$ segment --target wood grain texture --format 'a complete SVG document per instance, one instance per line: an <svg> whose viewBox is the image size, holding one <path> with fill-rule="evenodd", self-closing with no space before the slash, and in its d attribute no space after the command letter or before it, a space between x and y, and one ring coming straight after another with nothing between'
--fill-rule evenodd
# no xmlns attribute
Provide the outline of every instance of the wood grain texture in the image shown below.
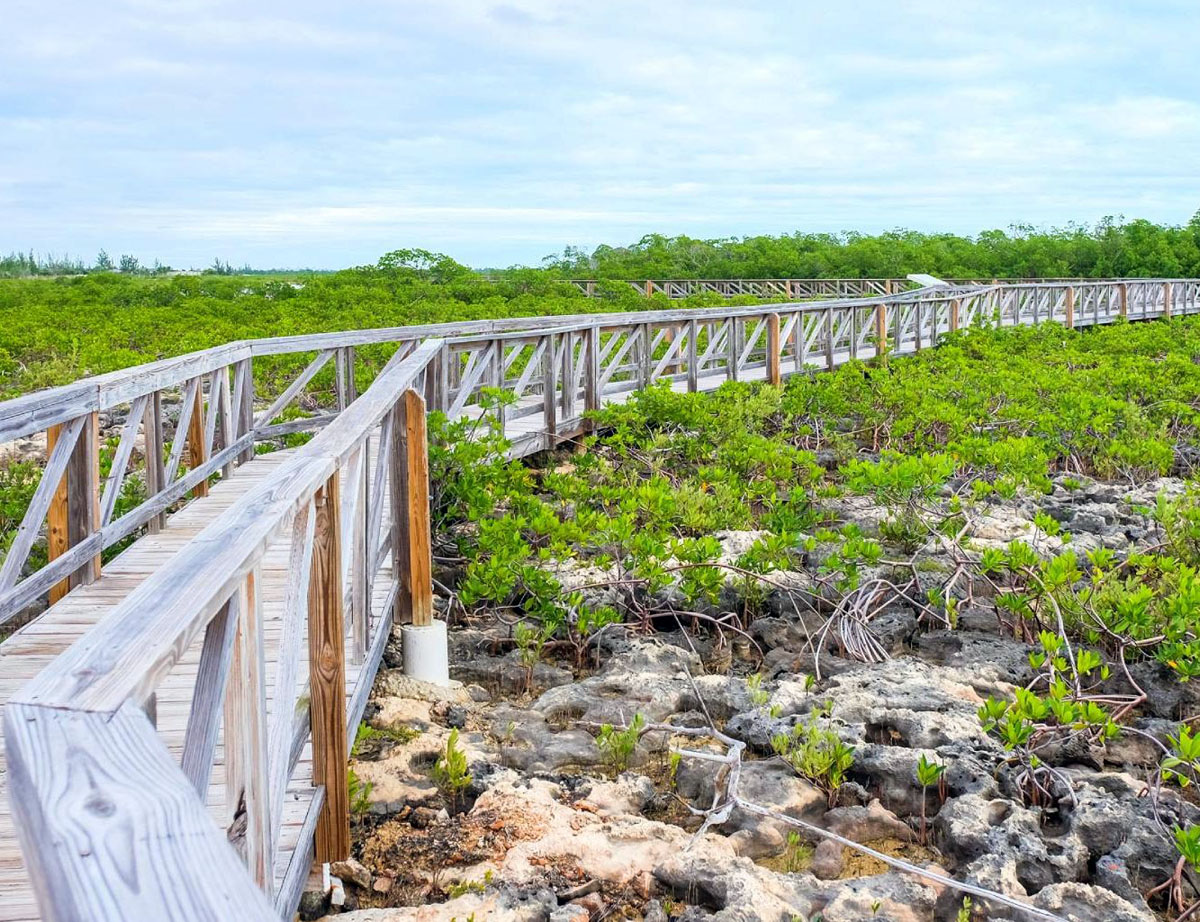
<svg viewBox="0 0 1200 922"><path fill-rule="evenodd" d="M9 703L4 710L4 729L8 752L8 782L29 876L33 879L42 918L48 922L89 922L143 919L167 922L226 922L231 919L279 922L272 906L251 881L222 832L212 822L190 784L176 766L141 709L131 704L108 716L49 709Z"/></svg>
<svg viewBox="0 0 1200 922"><path fill-rule="evenodd" d="M325 802L316 826L315 856L318 863L342 860L350 855L349 810L347 775L348 744L346 726L345 663L340 554L341 535L338 479L334 475L317 493L313 502L315 525L309 584L308 613L310 708L313 760L313 782L325 789Z"/></svg>
<svg viewBox="0 0 1200 922"><path fill-rule="evenodd" d="M426 418L424 402L415 390L410 389L402 396L404 443L401 467L401 481L397 493L399 519L404 524L398 539L405 545L399 563L399 578L408 599L411 624L427 627L433 620L432 570Z"/></svg>
<svg viewBox="0 0 1200 922"><path fill-rule="evenodd" d="M67 532L67 485L64 478L65 466L64 460L64 472L59 474L52 499L48 509L47 540L48 560L52 562L66 553L69 547ZM48 469L53 465L53 458L59 442L62 438L63 425L54 425L47 432ZM68 580L64 579L51 586L49 592L49 603L54 604L66 595L70 587ZM43 478L54 478L53 471L44 471Z"/></svg>

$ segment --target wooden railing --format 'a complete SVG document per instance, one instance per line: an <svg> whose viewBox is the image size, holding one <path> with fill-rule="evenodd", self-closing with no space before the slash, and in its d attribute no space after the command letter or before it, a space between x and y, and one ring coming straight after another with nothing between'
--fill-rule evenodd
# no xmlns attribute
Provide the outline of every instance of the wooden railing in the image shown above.
<svg viewBox="0 0 1200 922"><path fill-rule="evenodd" d="M823 279L666 279L628 280L624 282L644 295L664 294L672 300L685 298L700 293L712 293L725 297L745 295L763 298L810 299L836 297L861 297L899 293L912 287L912 283L905 279L892 279L827 278ZM603 289L594 279L571 279L570 283L591 298Z"/></svg>
<svg viewBox="0 0 1200 922"><path fill-rule="evenodd" d="M94 557L118 535L129 536L208 480L253 456L255 441L301 430L317 433L129 595L108 616L9 701L4 712L10 800L29 872L45 919L272 919L293 911L312 858L329 861L348 854L347 748L395 617L428 618L430 605L424 423L426 406L457 416L503 411L516 455L549 448L585 428L585 411L659 381L693 392L730 380L780 382L788 374L873 357L881 347L900 355L934 345L942 334L971 326L1054 321L1073 326L1200 313L1200 282L1188 279L929 288L886 297L703 310L601 314L347 332L232 344L0 404L0 441L58 427L43 480L13 546L24 553L65 486L67 528L59 552L48 566L17 580L21 564L5 564L2 612L63 581L95 578ZM203 637L182 754L174 758L154 730L155 693L180 660ZM263 669L262 572L266 549L283 541L289 549L283 623L269 714ZM310 739L313 755L310 807L286 876L276 887L271 871L279 835L281 798ZM116 520L111 499L137 438L163 466L148 498ZM254 412L251 362L256 356L311 353L305 369L262 412ZM338 367L338 410L280 424L276 417L330 360ZM95 444L96 414L124 407L127 415L108 480L101 484ZM377 343L399 344L392 359L360 396L353 389L354 348ZM218 728L224 725L224 825L213 823L207 808ZM162 441L162 403L180 393L179 437ZM485 386L511 390L517 401L500 411L482 409ZM347 704L343 685L347 668L359 670L358 696Z"/></svg>

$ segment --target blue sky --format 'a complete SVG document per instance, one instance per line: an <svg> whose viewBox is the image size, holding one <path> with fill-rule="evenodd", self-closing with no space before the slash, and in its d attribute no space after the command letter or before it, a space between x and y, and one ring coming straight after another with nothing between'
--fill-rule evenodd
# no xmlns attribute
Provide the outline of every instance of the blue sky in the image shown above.
<svg viewBox="0 0 1200 922"><path fill-rule="evenodd" d="M295 0L81 2L6 0L0 68L0 250L20 248L93 257L99 248L181 266L207 266L215 257L258 266L333 267L372 262L385 250L415 246L444 251L473 266L533 263L564 246L630 242L649 232L703 236L904 227L969 232L1021 222L1054 226L1114 214L1182 224L1200 207L1200 84L1195 57L1200 2L807 2L456 0L336 3Z"/></svg>

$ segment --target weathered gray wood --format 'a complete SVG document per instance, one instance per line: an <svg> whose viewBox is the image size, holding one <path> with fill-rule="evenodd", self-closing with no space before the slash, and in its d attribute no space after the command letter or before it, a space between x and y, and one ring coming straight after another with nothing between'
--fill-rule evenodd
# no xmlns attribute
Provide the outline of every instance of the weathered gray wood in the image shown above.
<svg viewBox="0 0 1200 922"><path fill-rule="evenodd" d="M270 480L253 489L126 598L115 611L61 656L54 669L42 674L18 693L29 702L83 709L103 709L135 696L139 701L156 686L249 571L275 535L335 469L336 461L366 439L395 403L393 395L409 385L444 344L430 340L384 376L337 419L282 464Z"/></svg>
<svg viewBox="0 0 1200 922"><path fill-rule="evenodd" d="M211 820L188 780L173 762L144 713L132 703L107 716L8 703L3 712L10 800L26 863L45 922L124 922L136 919L189 922L237 919L252 922L279 922L272 906L251 882L222 833Z"/></svg>
<svg viewBox="0 0 1200 922"><path fill-rule="evenodd" d="M81 434L84 430L86 418L80 417L67 423L58 435L37 487L0 568L0 595L15 585L20 576L33 544L48 513L53 499L65 474Z"/></svg>
<svg viewBox="0 0 1200 922"><path fill-rule="evenodd" d="M310 577L316 519L309 504L298 513L292 526L287 583L279 644L277 649L275 683L268 733L268 762L273 840L277 837L283 811L284 797L293 766L290 761L291 741L298 690L297 683L301 653L301 641L305 634Z"/></svg>
<svg viewBox="0 0 1200 922"><path fill-rule="evenodd" d="M97 411L85 416L83 429L76 441L66 472L67 494L67 545L73 548L83 544L99 531L100 499L99 466L99 424ZM69 576L70 586L87 585L99 578L101 567L100 554L96 553L87 563L73 571Z"/></svg>
<svg viewBox="0 0 1200 922"><path fill-rule="evenodd" d="M299 833L298 844L291 857L275 898L275 911L284 922L291 922L302 897L314 859L315 849L314 839L316 826L324 806L325 788L317 788Z"/></svg>
<svg viewBox="0 0 1200 922"><path fill-rule="evenodd" d="M180 414L173 433L170 454L166 466L165 485L171 484L176 478L187 440L187 435L190 428L192 416L195 411L200 385L200 377L189 380L185 385L182 402L180 408Z"/></svg>
<svg viewBox="0 0 1200 922"><path fill-rule="evenodd" d="M254 428L257 429L273 421L292 401L324 366L334 354L334 350L324 350L317 355L301 373L271 404L268 408L257 416L254 421ZM339 402L339 410L345 409Z"/></svg>
<svg viewBox="0 0 1200 922"><path fill-rule="evenodd" d="M271 817L266 728L266 695L261 596L257 571L251 571L242 585L238 604L239 614L224 708L224 743L227 811L233 811L232 819L241 834L233 839L241 845L250 874L258 886L270 894L273 884L275 842Z"/></svg>
<svg viewBox="0 0 1200 922"><path fill-rule="evenodd" d="M154 497L167 486L166 482L162 417L161 392L156 391L149 395L143 426L144 442L143 446L146 468L145 472L148 497ZM147 521L150 533L157 533L165 523L165 516L159 513Z"/></svg>
<svg viewBox="0 0 1200 922"><path fill-rule="evenodd" d="M237 593L224 604L206 628L185 734L181 768L202 800L207 797L226 686L232 660L235 636L240 615L241 593Z"/></svg>
<svg viewBox="0 0 1200 922"><path fill-rule="evenodd" d="M128 467L135 445L136 439L149 399L147 394L135 399L129 410L110 469L110 473L105 483L101 502L100 521L101 527L107 525L111 519L126 476Z"/></svg>

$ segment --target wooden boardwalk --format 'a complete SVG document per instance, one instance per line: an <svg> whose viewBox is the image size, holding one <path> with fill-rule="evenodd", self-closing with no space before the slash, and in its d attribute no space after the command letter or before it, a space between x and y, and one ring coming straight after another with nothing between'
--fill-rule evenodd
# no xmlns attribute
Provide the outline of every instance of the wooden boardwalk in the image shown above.
<svg viewBox="0 0 1200 922"><path fill-rule="evenodd" d="M53 605L0 645L0 862L0 922L38 919L41 905L62 919L274 920L291 917L313 863L349 854L346 756L395 618L425 628L432 618L425 405L455 418L480 416L488 386L513 393L504 428L515 458L559 445L585 431L584 415L660 382L681 393L713 390L729 380L780 383L787 375L874 357L879 343L898 356L933 346L941 334L972 326L1059 322L1069 327L1200 313L1200 282L1193 280L1120 281L935 288L850 301L499 320L239 342L0 403L0 443L48 430L54 438L44 478L0 568L0 624L49 591ZM309 365L265 408L253 398L254 359L298 355ZM336 368L337 409L295 420L284 413L329 363ZM396 355L360 396L354 385L355 347L395 343ZM116 516L115 499L134 456L158 460L143 469L148 499ZM100 413L126 419L108 476L100 478ZM254 447L300 431L314 435L303 447L257 455ZM28 573L24 565L41 530L47 529L52 561ZM96 573L98 553L146 527L151 529ZM165 442L163 405L180 406L173 439ZM261 670L252 662L261 639Z"/></svg>
<svg viewBox="0 0 1200 922"><path fill-rule="evenodd" d="M192 539L253 488L269 479L292 452L281 451L258 456L236 469L230 478L214 484L208 496L194 500L170 517L160 534L143 536L105 566L100 580L77 588L0 644L0 710L11 695L99 622L135 588L175 556ZM35 897L21 855L9 808L3 757L0 750L0 922L25 922L39 919ZM291 864L314 800L310 746L306 745L287 789L274 869L276 890L284 893L287 872L307 877L310 859L304 854L293 868ZM155 713L159 735L174 756L181 754L203 641L195 642L158 690ZM288 543L279 541L268 550L262 567L263 619L268 704L272 702L288 569ZM207 803L214 819L222 828L231 821L225 800L223 740L218 741ZM348 663L346 689L352 719L360 717L372 676L363 676L361 667ZM387 601L382 579L373 599L378 610ZM305 664L300 663L299 683L307 681Z"/></svg>

